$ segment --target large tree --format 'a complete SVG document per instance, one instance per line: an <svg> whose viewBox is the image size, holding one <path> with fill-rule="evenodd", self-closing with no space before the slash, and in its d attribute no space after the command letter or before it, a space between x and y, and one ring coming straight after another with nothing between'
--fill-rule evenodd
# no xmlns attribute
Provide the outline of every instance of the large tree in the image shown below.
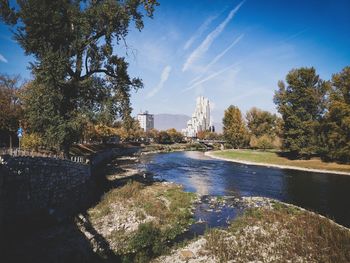
<svg viewBox="0 0 350 263"><path fill-rule="evenodd" d="M247 126L251 134L257 137L260 137L264 135L269 135L267 136L274 137L278 132L278 118L276 115L266 111L253 107L246 114Z"/></svg>
<svg viewBox="0 0 350 263"><path fill-rule="evenodd" d="M223 133L225 140L235 148L239 148L244 146L247 144L248 138L248 133L243 119L242 114L239 108L235 106L231 105L228 109L225 110L223 121Z"/></svg>
<svg viewBox="0 0 350 263"><path fill-rule="evenodd" d="M325 95L329 87L328 82L322 80L316 73L315 68L300 68L291 70L286 77L287 85L282 81L278 82L279 90L275 92L274 101L277 106L278 110L281 114L283 119L283 143L284 149L298 155L304 155L308 156L318 151L318 135L319 123L325 112Z"/></svg>
<svg viewBox="0 0 350 263"><path fill-rule="evenodd" d="M325 116L323 128L323 145L325 146L324 153L329 159L343 162L350 163L350 67L346 67L339 73L332 76L332 87L329 98L328 106L328 110Z"/></svg>
<svg viewBox="0 0 350 263"><path fill-rule="evenodd" d="M1 74L0 77L0 146L6 145L12 147L12 143L14 139L16 130L18 129L20 121L22 117L22 109L19 98L20 87L19 80L18 76L11 77L11 76Z"/></svg>
<svg viewBox="0 0 350 263"><path fill-rule="evenodd" d="M77 130L82 129L78 124L81 108L87 106L85 96L94 98L94 94L86 92L91 76L105 77L106 85L113 89L112 94L117 94L123 89L128 95L131 88L142 88L142 81L137 78L130 78L127 71L128 64L124 57L116 54L116 48L120 43L124 44L129 30L130 21L134 21L137 29L141 30L143 26L143 18L145 14L152 17L156 0L108 0L102 1L92 0L88 1L60 0L51 1L45 0L36 0L18 1L14 7L10 6L9 1L4 0L0 2L0 14L4 22L15 28L15 39L24 49L27 55L32 55L36 62L31 64L37 86L44 90L46 103L51 109L41 112L37 110L38 115L35 119L53 119L36 131L46 136L46 133L52 131L60 148L67 154L71 143L76 139ZM44 116L47 111L48 115Z"/></svg>

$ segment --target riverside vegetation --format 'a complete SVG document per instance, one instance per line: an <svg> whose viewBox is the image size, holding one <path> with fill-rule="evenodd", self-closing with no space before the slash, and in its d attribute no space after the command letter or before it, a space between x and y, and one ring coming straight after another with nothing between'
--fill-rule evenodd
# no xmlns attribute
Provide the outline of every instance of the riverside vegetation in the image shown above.
<svg viewBox="0 0 350 263"><path fill-rule="evenodd" d="M129 181L124 185L107 192L98 205L88 211L89 220L99 234L105 238L114 252L119 255L124 262L194 262L246 262L256 260L263 262L289 261L296 262L348 262L350 258L350 231L326 218L298 207L270 199L258 197L243 197L238 205L244 208L245 212L240 216L232 221L227 228L220 228L208 229L204 235L173 246L172 241L180 234L184 232L193 221L192 208L198 200L196 194L184 192L182 188L175 184L164 182L143 181ZM216 202L223 202L225 198L217 197Z"/></svg>
<svg viewBox="0 0 350 263"><path fill-rule="evenodd" d="M335 224L331 221L316 214L277 202L273 201L272 208L268 208L264 207L247 210L242 216L233 221L227 229L223 230L217 229L211 230L207 233L206 238L207 242L205 248L220 262L226 262L230 260L237 262L246 262L254 260L264 262L280 262L284 261L299 262L349 262L350 258L350 231Z"/></svg>
<svg viewBox="0 0 350 263"><path fill-rule="evenodd" d="M183 248L173 250L171 255L160 257L156 262L189 262L193 263L204 262L292 262L350 262L350 230L338 225L332 221L319 215L294 206L275 201L270 199L253 197L246 200L251 206L240 216L231 222L227 228L223 229L209 229L206 234Z"/></svg>
<svg viewBox="0 0 350 263"><path fill-rule="evenodd" d="M108 242L112 250L119 255L124 262L147 262L153 257L158 256L167 251L170 241L174 240L178 235L185 231L188 226L193 222L192 215L193 204L196 199L196 194L184 192L180 186L170 183L155 182L148 184L135 181L129 181L126 185L112 190L104 195L100 203L88 211L89 220L99 234L100 233Z"/></svg>

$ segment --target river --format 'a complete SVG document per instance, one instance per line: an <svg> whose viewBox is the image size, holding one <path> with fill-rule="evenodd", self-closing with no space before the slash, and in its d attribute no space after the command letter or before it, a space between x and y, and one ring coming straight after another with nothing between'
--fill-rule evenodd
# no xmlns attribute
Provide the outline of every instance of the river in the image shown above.
<svg viewBox="0 0 350 263"><path fill-rule="evenodd" d="M203 196L235 196L239 197L246 196L260 196L272 198L308 209L324 215L345 226L350 227L350 176L342 175L317 173L240 164L213 159L204 155L202 152L195 152L179 152L156 154L143 155L140 160L139 168L151 173L157 179L178 183L183 185L186 191L195 192ZM237 209L223 208L220 212L214 213L205 213L208 207L198 207L196 213L196 219L201 220L203 216L205 220L210 222L209 226L212 227L225 225L223 222L225 218L230 219L235 217L239 211Z"/></svg>

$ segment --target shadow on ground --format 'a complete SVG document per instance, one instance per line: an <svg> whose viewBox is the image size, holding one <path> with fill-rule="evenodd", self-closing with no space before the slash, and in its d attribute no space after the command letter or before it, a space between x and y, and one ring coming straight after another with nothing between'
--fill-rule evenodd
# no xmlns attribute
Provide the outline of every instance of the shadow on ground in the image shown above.
<svg viewBox="0 0 350 263"><path fill-rule="evenodd" d="M104 237L97 232L89 220L86 213L87 209L81 211L72 217L60 222L53 222L45 221L33 223L27 223L26 218L20 221L12 224L5 227L5 231L1 234L0 255L0 262L5 263L20 262L51 263L72 262L76 263L91 262L121 262L121 258L111 250L109 244ZM126 178L111 180L107 180L107 175L125 172L123 168L119 167L115 160L112 160L111 165L105 165L96 171L96 196L89 207L94 207L99 201L104 193L114 188L121 187L130 180L136 180L148 184L152 184L152 180L145 178L144 174L134 174ZM125 164L129 161L121 161ZM135 162L131 159L129 162Z"/></svg>

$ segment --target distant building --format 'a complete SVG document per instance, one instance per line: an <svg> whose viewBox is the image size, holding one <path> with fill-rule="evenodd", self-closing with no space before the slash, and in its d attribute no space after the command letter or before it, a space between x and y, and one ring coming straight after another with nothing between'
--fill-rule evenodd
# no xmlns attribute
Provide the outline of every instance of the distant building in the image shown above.
<svg viewBox="0 0 350 263"><path fill-rule="evenodd" d="M201 96L197 98L196 103L196 107L191 119L187 122L187 128L183 129L182 132L186 137L197 137L198 132L205 131L215 131L215 127L211 124L210 107L210 103L208 99Z"/></svg>
<svg viewBox="0 0 350 263"><path fill-rule="evenodd" d="M143 112L145 113L141 113L137 115L137 119L139 122L141 128L146 132L154 128L154 116L153 114L149 114L148 111Z"/></svg>

